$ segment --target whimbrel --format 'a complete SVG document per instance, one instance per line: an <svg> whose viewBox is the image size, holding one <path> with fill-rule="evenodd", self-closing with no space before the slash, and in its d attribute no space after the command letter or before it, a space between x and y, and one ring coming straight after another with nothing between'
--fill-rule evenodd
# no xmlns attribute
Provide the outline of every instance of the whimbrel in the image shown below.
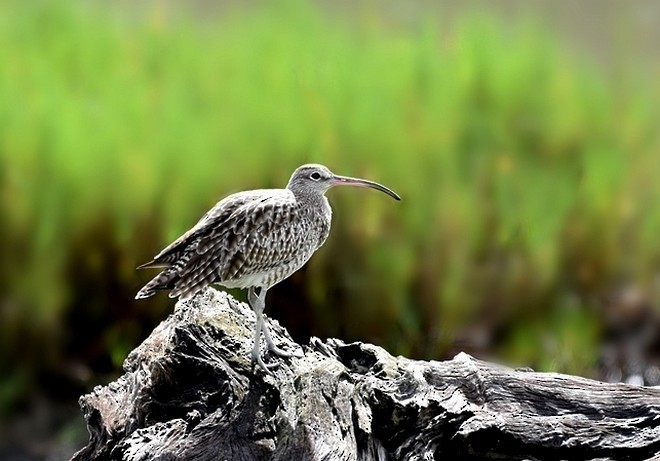
<svg viewBox="0 0 660 461"><path fill-rule="evenodd" d="M263 331L268 350L280 356L289 357L296 355L279 348L274 344L263 317L266 293L273 286L291 275L305 264L326 239L330 230L332 210L324 193L333 186L348 185L375 188L400 201L399 195L386 187L372 181L335 175L327 167L316 164L308 164L295 169L285 189L267 189L239 192L231 195L220 201L200 219L196 225L159 253L149 262L138 268L162 268L163 270L137 293L136 299L151 297L159 290L170 290L170 298L188 299L213 283L229 288L248 289L248 301L256 316L256 328L251 358L267 372L269 371L260 354L260 338Z"/></svg>

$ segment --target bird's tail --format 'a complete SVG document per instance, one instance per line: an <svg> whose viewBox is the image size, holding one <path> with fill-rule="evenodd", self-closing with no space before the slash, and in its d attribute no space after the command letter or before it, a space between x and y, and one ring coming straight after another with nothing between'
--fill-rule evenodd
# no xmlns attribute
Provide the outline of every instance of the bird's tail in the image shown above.
<svg viewBox="0 0 660 461"><path fill-rule="evenodd" d="M139 290L134 299L141 299L153 296L157 291L162 290L172 289L179 278L179 273L171 268L160 273Z"/></svg>

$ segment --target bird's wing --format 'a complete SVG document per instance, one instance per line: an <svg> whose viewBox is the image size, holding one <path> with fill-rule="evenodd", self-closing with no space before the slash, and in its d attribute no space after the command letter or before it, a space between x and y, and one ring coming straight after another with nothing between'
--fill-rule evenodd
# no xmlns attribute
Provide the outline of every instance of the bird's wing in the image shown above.
<svg viewBox="0 0 660 461"><path fill-rule="evenodd" d="M198 242L210 233L215 228L222 228L223 222L229 218L236 210L247 203L249 203L259 196L259 191L249 191L233 194L221 200L212 208L190 229L156 255L153 260L138 267L139 269L146 268L166 268L177 264L186 253L188 253L191 246L196 247Z"/></svg>
<svg viewBox="0 0 660 461"><path fill-rule="evenodd" d="M179 273L182 280L181 288L238 279L245 275L269 271L294 259L299 245L298 240L304 239L305 223L298 217L300 209L294 197L288 191L276 194L268 193L244 203L238 207L219 225L206 227L206 231L196 244L196 253L188 260Z"/></svg>

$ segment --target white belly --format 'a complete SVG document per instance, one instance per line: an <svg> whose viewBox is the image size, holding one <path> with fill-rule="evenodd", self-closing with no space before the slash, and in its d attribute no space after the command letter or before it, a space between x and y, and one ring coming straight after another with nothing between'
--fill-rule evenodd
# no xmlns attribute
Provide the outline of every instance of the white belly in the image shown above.
<svg viewBox="0 0 660 461"><path fill-rule="evenodd" d="M229 288L239 288L243 289L251 287L266 287L267 290L274 285L287 278L303 266L309 260L309 256L303 260L293 262L286 265L279 266L269 271L245 274L238 278L234 279L217 282L220 285Z"/></svg>

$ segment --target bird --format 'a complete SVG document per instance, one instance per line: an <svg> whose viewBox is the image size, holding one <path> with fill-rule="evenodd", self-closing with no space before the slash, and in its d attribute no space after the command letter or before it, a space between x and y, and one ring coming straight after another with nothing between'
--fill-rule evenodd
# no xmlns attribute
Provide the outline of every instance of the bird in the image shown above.
<svg viewBox="0 0 660 461"><path fill-rule="evenodd" d="M237 192L219 201L190 229L156 255L153 260L142 265L137 269L158 268L162 271L139 290L135 299L149 298L161 290L170 290L169 297L181 300L190 299L210 285L219 285L226 288L248 289L247 299L256 316L254 343L251 353L252 364L257 364L268 373L275 364L267 366L261 355L261 333L263 333L268 351L282 357L300 357L300 355L282 350L273 341L264 318L266 294L268 290L300 269L325 242L329 235L332 217L332 210L325 194L330 188L338 186L354 186L374 188L400 201L399 195L383 185L364 179L336 175L321 164L306 164L295 169L285 189L265 189Z"/></svg>

